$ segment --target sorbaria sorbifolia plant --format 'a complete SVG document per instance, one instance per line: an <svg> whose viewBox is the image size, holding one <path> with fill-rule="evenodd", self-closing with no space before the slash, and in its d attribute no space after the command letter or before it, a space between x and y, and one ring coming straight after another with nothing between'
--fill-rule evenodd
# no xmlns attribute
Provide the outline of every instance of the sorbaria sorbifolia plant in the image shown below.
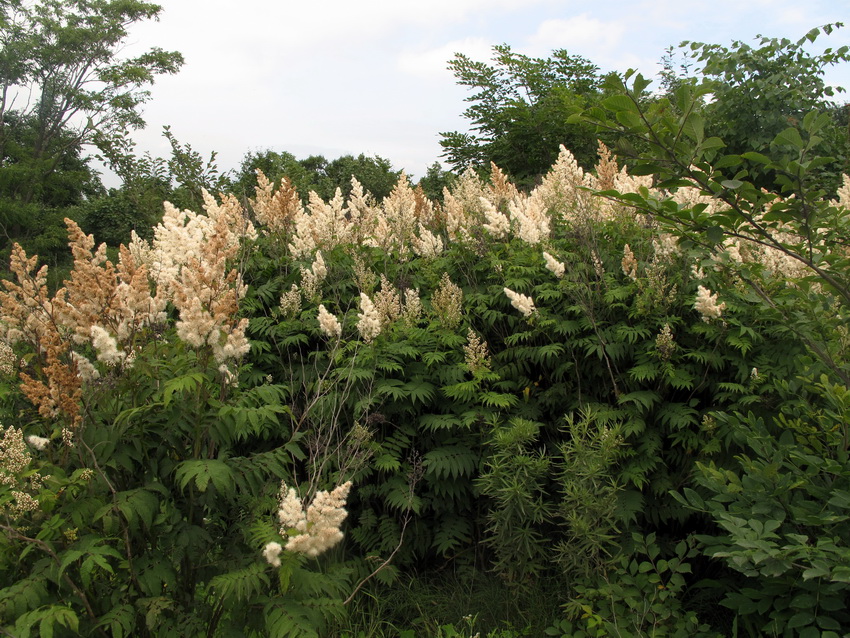
<svg viewBox="0 0 850 638"><path fill-rule="evenodd" d="M635 626L665 633L702 628L687 575L696 541L686 532L715 521L728 533L703 540L714 569L759 573L785 588L776 608L798 587L797 571L834 605L846 574L830 561L846 547L833 521L808 517L807 540L825 525L837 535L836 549L821 547L811 565L774 547L769 570L737 540L757 533L767 543L781 518L743 520L743 506L724 511L727 472L744 464L760 490L746 495L768 501L770 457L813 478L821 503L843 509L843 486L832 489L808 454L822 454L837 477L845 472L840 456L823 452L847 438L821 428L846 402L841 386L812 375L840 370L849 342L842 313L828 310L841 291L814 275L835 274L837 261L797 258L789 247L797 243L819 254L835 253L829 235L805 235L782 215L794 206L775 194L749 219L772 234L709 231L705 240L661 222L656 210L732 217L734 183L711 195L698 180L658 185L649 175L631 176L603 145L596 172L585 172L566 148L537 187L521 192L494 166L488 182L469 170L434 204L402 176L390 196L378 203L354 181L350 195L300 202L286 179L275 185L263 177L246 210L231 196L205 196L205 214L167 206L151 242L135 239L112 258L68 221L75 268L60 290L48 292L45 269L16 246L2 295L0 494L0 626L11 635L187 636L191 635L304 636L339 633L350 603L377 595L408 570L493 570L517 594L549 578L574 601L560 626L598 636L635 608L654 610ZM741 424L784 430L804 450L759 446L757 463L740 436ZM818 204L844 229L850 190L844 188L836 202ZM822 605L814 622L825 629L840 617ZM726 600L740 615L753 614L743 598ZM626 591L630 601L608 600Z"/></svg>

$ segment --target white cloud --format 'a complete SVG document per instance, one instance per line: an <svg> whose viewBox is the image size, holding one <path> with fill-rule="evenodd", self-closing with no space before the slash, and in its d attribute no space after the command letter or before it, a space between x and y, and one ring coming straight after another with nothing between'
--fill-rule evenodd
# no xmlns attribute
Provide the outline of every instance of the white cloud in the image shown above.
<svg viewBox="0 0 850 638"><path fill-rule="evenodd" d="M405 73L427 79L450 79L453 75L447 67L448 62L454 58L455 53L464 53L474 60L489 60L492 54L492 42L482 37L471 37L449 42L438 47L425 50L408 50L401 53L397 62L397 68Z"/></svg>
<svg viewBox="0 0 850 638"><path fill-rule="evenodd" d="M551 19L543 21L538 27L536 32L528 38L528 45L536 51L542 50L546 52L556 49L563 48L590 58L599 57L609 51L620 47L623 34L626 29L621 21L605 21L590 17L586 12L567 19Z"/></svg>
<svg viewBox="0 0 850 638"><path fill-rule="evenodd" d="M172 124L175 135L204 154L218 149L221 168L232 168L249 148L271 148L303 154L320 153L330 158L343 153L375 152L419 175L440 154L438 131L465 129L468 124L461 116L469 90L457 85L446 65L458 51L477 61L491 61L493 44L508 43L517 53L545 57L559 47L589 59L604 71L634 67L652 76L665 47L685 39L728 44L732 38L750 41L757 33L793 37L815 25L838 19L835 0L809 0L802 16L792 0L717 0L711 5L669 0L608 0L594 4L568 0L428 0L422 3L391 0L312 0L306 2L258 0L159 0L164 9L158 22L142 23L133 27L134 54L155 46L183 52L187 63L177 76L157 79L146 112L151 128L138 134L140 149L167 156L167 145L160 134L162 124ZM847 41L844 29L823 42L836 47ZM774 32L788 20L800 20Z"/></svg>
<svg viewBox="0 0 850 638"><path fill-rule="evenodd" d="M235 11L232 0L161 0L160 4L164 7L159 24L145 29L170 32L171 36L191 43L204 42L208 50L241 51L245 48L262 48L273 45L276 50L303 52L316 47L359 47L370 38L408 28L419 30L436 27L448 28L476 16L528 10L539 4L545 4L549 0L429 0L425 2L400 2L396 0L314 0L310 2L270 2L266 0L241 0Z"/></svg>

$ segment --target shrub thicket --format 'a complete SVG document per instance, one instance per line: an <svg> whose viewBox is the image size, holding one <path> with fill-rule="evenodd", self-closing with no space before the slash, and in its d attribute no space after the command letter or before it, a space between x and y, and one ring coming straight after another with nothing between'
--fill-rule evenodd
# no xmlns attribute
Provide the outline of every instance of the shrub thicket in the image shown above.
<svg viewBox="0 0 850 638"><path fill-rule="evenodd" d="M355 181L348 199L311 197L306 209L286 180L275 190L263 176L247 211L233 197L206 198L206 215L168 208L150 243L136 238L114 264L72 221L68 224L75 267L64 288L51 296L44 285L46 273L17 248L2 302L5 343L0 488L0 623L11 635L300 636L340 633L351 604L414 572L495 570L516 595L532 594L542 581L563 590L561 618L550 618L552 635L709 635L737 627L739 632L835 631L846 622L848 471L844 369L846 325L832 289L785 250L742 233L697 241L633 207L662 199L682 210L728 210L724 201L684 182L668 193L653 189L651 178L629 176L603 146L595 173L584 173L566 148L538 188L522 194L494 166L488 183L467 172L436 206L402 178L388 198L376 203ZM830 208L846 227L850 188ZM808 237L819 252L842 251L844 246ZM795 228L788 223L783 241L793 243ZM714 601L722 601L730 613L717 615Z"/></svg>

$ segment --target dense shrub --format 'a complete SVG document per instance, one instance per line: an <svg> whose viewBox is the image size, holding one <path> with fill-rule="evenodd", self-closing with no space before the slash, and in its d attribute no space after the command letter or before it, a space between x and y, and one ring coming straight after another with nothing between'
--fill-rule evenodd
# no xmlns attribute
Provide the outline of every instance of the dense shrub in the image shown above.
<svg viewBox="0 0 850 638"><path fill-rule="evenodd" d="M0 619L13 635L314 635L338 631L352 602L415 571L494 569L516 595L527 595L542 577L564 589L564 615L551 630L601 635L644 602L653 611L624 635L710 633L693 585L708 575L734 589L725 604L759 631L772 609L797 609L799 594L830 593L812 621L824 629L842 621L844 537L837 531L846 506L844 489L847 437L835 432L845 391L834 379L846 342L841 313L828 312L832 291L810 280L780 249L745 237L697 243L622 201L593 195L594 189L706 208L700 189L680 185L673 193L652 190L649 178L628 176L603 146L595 174L584 173L567 149L537 189L521 194L494 166L489 184L467 172L436 206L402 178L388 198L377 204L355 180L348 199L311 197L306 209L285 180L277 191L263 176L247 211L233 197L206 198L206 215L167 209L151 243L136 239L113 264L73 222L68 223L75 266L63 289L50 297L34 261L16 248L2 303L6 346L0 484L3 536L0 557ZM808 477L790 500L785 517L756 507L745 526L740 512L776 491L768 461ZM834 540L805 555L800 523ZM773 581L755 600L734 572ZM795 387L802 372L833 379ZM810 511L823 498L841 515ZM785 629L812 624L789 612ZM771 550L754 554L751 529ZM710 617L718 630L729 619Z"/></svg>

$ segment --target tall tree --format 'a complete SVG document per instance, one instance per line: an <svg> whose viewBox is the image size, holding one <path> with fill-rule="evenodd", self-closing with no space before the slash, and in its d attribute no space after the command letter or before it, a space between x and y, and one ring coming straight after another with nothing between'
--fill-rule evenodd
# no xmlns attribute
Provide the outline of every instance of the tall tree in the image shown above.
<svg viewBox="0 0 850 638"><path fill-rule="evenodd" d="M394 170L390 161L379 156L372 157L361 153L357 156L345 155L330 161L318 154L299 160L292 153L265 150L246 154L233 180L233 189L236 194L252 197L257 184L256 170L260 169L270 179L274 181L286 176L306 202L310 191L314 191L325 200L332 199L338 187L345 197L351 192L351 180L354 176L367 191L379 200L390 194L402 171Z"/></svg>
<svg viewBox="0 0 850 638"><path fill-rule="evenodd" d="M564 49L553 51L550 58L533 58L513 52L508 45L493 46L493 64L476 61L458 52L448 66L454 73L458 83L476 91L465 100L471 104L463 114L472 123L472 133L455 132L441 133L444 156L455 170L460 171L469 166L487 168L492 161L522 185L531 185L536 178L546 172L556 158L561 144L569 147L580 163L588 167L595 164L597 144L595 129L583 123L566 122L568 117L598 102L603 78L595 65L583 57L571 55Z"/></svg>
<svg viewBox="0 0 850 638"><path fill-rule="evenodd" d="M68 156L88 144L106 146L121 131L145 125L138 108L151 96L147 88L159 74L176 73L184 61L181 54L153 48L135 57L120 57L130 25L143 20L156 19L162 10L161 5L135 0L2 0L0 7L0 171L14 164L21 179L8 179L4 195L27 204L38 199L40 186L57 171ZM14 127L27 127L31 138L30 151L26 159L7 150L13 141L22 137Z"/></svg>
<svg viewBox="0 0 850 638"><path fill-rule="evenodd" d="M829 189L834 191L840 183L841 173L847 169L850 147L846 122L847 110L834 101L843 88L829 86L825 79L826 70L831 66L850 61L850 47L827 48L818 54L808 50L822 34L829 35L843 24L836 23L809 30L804 37L794 40L773 37L757 36L755 46L736 40L730 46L685 41L678 47L683 61L681 73L672 72L673 49L668 50L661 82L671 92L683 82L702 83L711 98L697 105L704 117L706 134L722 139L729 153L741 154L751 150L764 152L781 132L790 127L798 127L807 113L814 110L829 113L831 123L820 131L822 145L818 152L836 159L820 172L820 178ZM756 179L757 185L771 188L774 174L769 170L765 176ZM688 73L693 67L696 75Z"/></svg>

